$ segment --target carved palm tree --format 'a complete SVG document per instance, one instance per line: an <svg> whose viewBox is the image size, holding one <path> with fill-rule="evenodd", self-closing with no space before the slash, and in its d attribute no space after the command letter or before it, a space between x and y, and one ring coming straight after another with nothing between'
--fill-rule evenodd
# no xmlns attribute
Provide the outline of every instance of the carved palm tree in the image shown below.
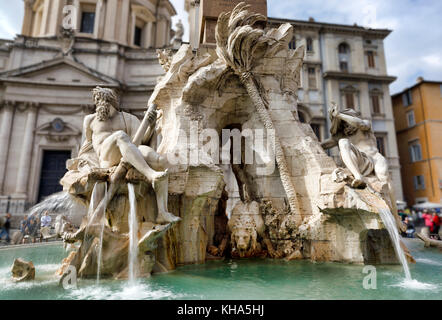
<svg viewBox="0 0 442 320"><path fill-rule="evenodd" d="M287 164L286 158L278 136L275 133L275 127L270 114L267 108L267 103L260 93L258 81L252 71L256 62L265 53L267 49L272 49L280 45L276 38L267 36L262 29L251 27L257 23L266 23L266 17L260 14L252 13L247 10L250 6L241 1L230 13L223 13L219 16L215 34L217 46L217 54L234 73L238 75L242 83L245 87L257 111L262 122L270 135L271 142L275 151L275 156L279 169L282 183L286 193L292 214L296 214L298 218L298 227L301 222L300 210L296 193ZM275 30L269 32L275 35ZM283 26L282 29L287 28L287 26Z"/></svg>

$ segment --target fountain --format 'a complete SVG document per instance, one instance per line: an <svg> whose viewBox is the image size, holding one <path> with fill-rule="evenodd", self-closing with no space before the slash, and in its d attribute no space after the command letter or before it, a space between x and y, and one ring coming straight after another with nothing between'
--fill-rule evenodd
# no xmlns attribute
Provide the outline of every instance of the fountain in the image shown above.
<svg viewBox="0 0 442 320"><path fill-rule="evenodd" d="M137 277L137 258L138 254L137 250L138 238L138 225L136 208L136 204L135 193L134 188L132 184L128 184L129 196L130 207L129 222L129 276L129 282L133 285Z"/></svg>
<svg viewBox="0 0 442 320"><path fill-rule="evenodd" d="M406 280L412 280L411 275L409 268L404 251L401 246L401 241L400 236L398 232L396 224L390 211L383 209L379 209L379 213L384 224L389 234L393 244L397 256L403 268Z"/></svg>
<svg viewBox="0 0 442 320"><path fill-rule="evenodd" d="M386 160L373 145L371 126L354 111L340 109L334 104L330 109L332 139L321 144L309 126L298 120L296 96L305 49L290 50L288 44L293 37L292 25L284 24L277 29L263 30L266 17L250 12L242 2L233 11L219 16L216 32L216 48L204 48L194 51L185 43L173 54L169 51L157 52L166 74L159 80L149 101L149 107L142 121L127 113L118 111L118 97L113 90L98 87L92 91L97 112L84 118L85 140L77 158L67 161L68 171L61 181L66 195L87 206L79 230L63 233L63 241L78 244L56 273L63 276L72 265L82 282L94 277L101 288L109 288L110 292L121 291L118 283L110 279L128 279L131 284L150 280L152 297L168 297L171 289L166 273L175 270L176 279L201 296L185 275L209 274L213 269L202 269L201 265L219 266L223 279L235 287L237 279L233 275L238 268L240 275L251 266L256 266L262 274L273 268L280 271L282 281L289 281L298 270L311 267L310 262L339 262L351 265L374 264L384 265L402 263L407 279L411 278L406 260L413 261L411 254L399 237L398 230L403 227L398 218ZM312 268L333 268L333 273L355 277L347 265L326 264ZM337 146L345 167L339 167L324 150ZM220 155L233 154L234 158L220 164ZM227 202L235 204L227 218ZM258 262L247 258L269 258ZM274 297L291 297L291 293ZM231 176L225 180L224 172ZM215 287L221 283L209 283Z"/></svg>

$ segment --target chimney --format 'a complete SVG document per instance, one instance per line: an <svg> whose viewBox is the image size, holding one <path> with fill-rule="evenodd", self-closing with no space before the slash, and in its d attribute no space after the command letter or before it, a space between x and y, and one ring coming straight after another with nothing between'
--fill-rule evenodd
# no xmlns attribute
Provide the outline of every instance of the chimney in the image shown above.
<svg viewBox="0 0 442 320"><path fill-rule="evenodd" d="M417 78L416 82L419 83L423 82L424 80L424 78L420 76L420 77Z"/></svg>

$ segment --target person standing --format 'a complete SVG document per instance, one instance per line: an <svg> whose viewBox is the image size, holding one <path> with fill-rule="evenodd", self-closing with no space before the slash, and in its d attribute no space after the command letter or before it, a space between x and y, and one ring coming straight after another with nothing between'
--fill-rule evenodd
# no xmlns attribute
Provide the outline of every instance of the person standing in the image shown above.
<svg viewBox="0 0 442 320"><path fill-rule="evenodd" d="M49 234L51 225L52 218L49 216L49 212L47 211L46 210L41 218L41 229L40 227L41 241L44 237L44 236ZM46 241L47 243L47 238Z"/></svg>
<svg viewBox="0 0 442 320"><path fill-rule="evenodd" d="M439 240L439 234L440 224L441 224L439 215L435 212L433 212L432 222L433 222L433 233L436 240Z"/></svg>
<svg viewBox="0 0 442 320"><path fill-rule="evenodd" d="M431 233L432 235L434 228L433 223L432 219L433 219L431 214L426 210L425 209L423 215L422 213L422 218L423 218L425 222L425 226L429 228L430 235Z"/></svg>
<svg viewBox="0 0 442 320"><path fill-rule="evenodd" d="M10 223L11 215L12 214L8 213L6 215L6 220L3 226L3 227L0 232L0 239L2 239L6 234L6 241L8 245L10 242L10 238L9 234L10 228Z"/></svg>
<svg viewBox="0 0 442 320"><path fill-rule="evenodd" d="M46 210L41 218L41 228L45 227L49 227L49 228L51 227L51 223L52 219L49 215L48 210L47 212Z"/></svg>

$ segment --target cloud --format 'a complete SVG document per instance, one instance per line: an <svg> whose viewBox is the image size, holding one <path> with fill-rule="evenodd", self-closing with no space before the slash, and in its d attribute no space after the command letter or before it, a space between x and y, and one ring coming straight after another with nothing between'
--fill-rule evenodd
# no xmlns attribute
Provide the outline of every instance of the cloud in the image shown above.
<svg viewBox="0 0 442 320"><path fill-rule="evenodd" d="M391 85L392 94L414 84L417 77L421 76L429 80L442 80L442 29L440 25L440 15L442 11L442 1L438 0L311 0L268 0L269 16L280 18L306 20L312 16L316 21L346 24L355 24L375 28L387 28L393 30L392 34L386 38L384 43L389 74L397 76L398 80ZM23 2L1 0L0 5L0 38L12 39L16 33L20 32L23 15ZM173 17L173 29L180 18L185 26L184 42L189 40L188 16L184 9L184 0L170 0L177 12L177 16Z"/></svg>
<svg viewBox="0 0 442 320"><path fill-rule="evenodd" d="M3 5L0 5L0 39L13 39L16 34L20 32L21 26L22 17L20 12L24 10L17 9L19 10L13 10L12 14L7 13ZM19 4L23 7L22 3ZM18 4L14 4L14 6Z"/></svg>
<svg viewBox="0 0 442 320"><path fill-rule="evenodd" d="M398 78L391 86L391 92L396 93L414 84L417 77L421 76L429 80L442 80L442 29L440 25L440 15L442 11L442 1L438 0L311 0L293 0L289 1L273 0L268 0L269 16L274 17L305 20L312 16L317 21L334 23L351 24L356 23L360 25L375 28L387 28L393 30L392 34L384 41L387 62L388 72Z"/></svg>

